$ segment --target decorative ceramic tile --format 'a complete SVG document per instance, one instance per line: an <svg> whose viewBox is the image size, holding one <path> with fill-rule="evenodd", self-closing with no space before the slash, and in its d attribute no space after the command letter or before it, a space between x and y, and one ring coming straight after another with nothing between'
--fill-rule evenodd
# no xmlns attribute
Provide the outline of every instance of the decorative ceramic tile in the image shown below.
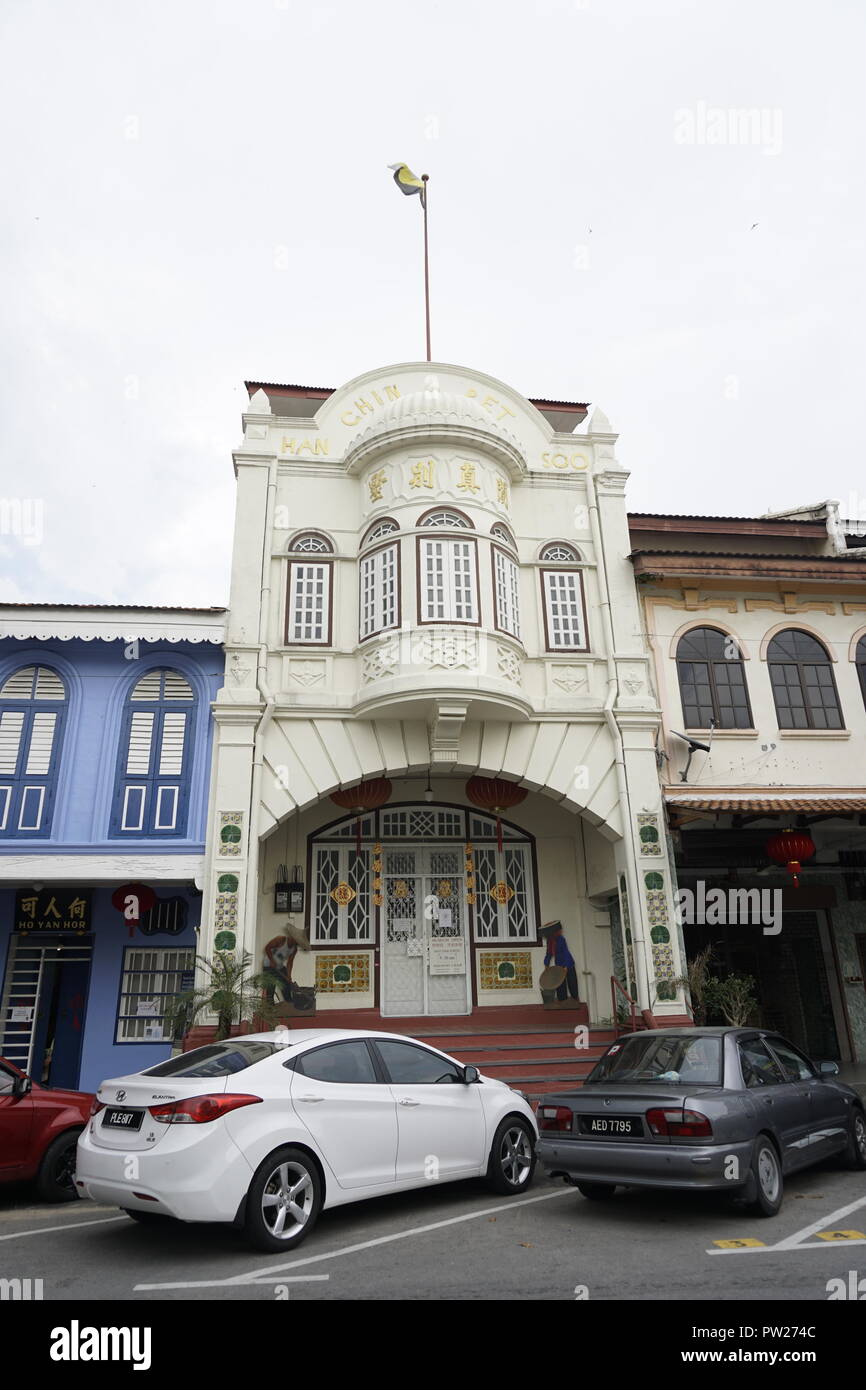
<svg viewBox="0 0 866 1390"><path fill-rule="evenodd" d="M239 857L242 853L242 829L244 817L244 812L230 812L222 811L220 815L219 846L219 854L223 857Z"/></svg>
<svg viewBox="0 0 866 1390"><path fill-rule="evenodd" d="M519 989L533 988L532 956L529 951L498 952L494 951L481 951L479 955L480 980L479 987L484 990Z"/></svg>
<svg viewBox="0 0 866 1390"><path fill-rule="evenodd" d="M641 856L662 856L662 845L658 822L658 815L650 813L640 813L636 816L638 831L638 838Z"/></svg>
<svg viewBox="0 0 866 1390"><path fill-rule="evenodd" d="M327 994L366 993L371 989L370 979L371 957L370 952L354 951L340 954L316 953L315 964L316 991Z"/></svg>

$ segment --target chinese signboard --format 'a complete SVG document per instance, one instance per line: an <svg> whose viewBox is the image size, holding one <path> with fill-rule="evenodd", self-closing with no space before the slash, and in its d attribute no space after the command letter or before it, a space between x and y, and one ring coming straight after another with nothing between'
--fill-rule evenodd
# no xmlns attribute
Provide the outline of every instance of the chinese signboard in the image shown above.
<svg viewBox="0 0 866 1390"><path fill-rule="evenodd" d="M91 908L89 891L83 892L76 888L66 889L53 886L39 890L23 890L16 893L14 931L19 932L88 932L91 927Z"/></svg>

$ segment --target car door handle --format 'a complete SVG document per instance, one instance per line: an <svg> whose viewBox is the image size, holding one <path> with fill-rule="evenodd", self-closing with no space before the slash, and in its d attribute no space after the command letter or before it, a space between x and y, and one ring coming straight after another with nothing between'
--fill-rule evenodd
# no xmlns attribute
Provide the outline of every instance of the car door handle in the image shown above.
<svg viewBox="0 0 866 1390"><path fill-rule="evenodd" d="M321 1103L324 1097L316 1095L303 1095L298 1097L299 1100L306 1103Z"/></svg>
<svg viewBox="0 0 866 1390"><path fill-rule="evenodd" d="M420 1103L419 1101L406 1098L400 1098L398 1102L401 1106L408 1107L417 1107Z"/></svg>

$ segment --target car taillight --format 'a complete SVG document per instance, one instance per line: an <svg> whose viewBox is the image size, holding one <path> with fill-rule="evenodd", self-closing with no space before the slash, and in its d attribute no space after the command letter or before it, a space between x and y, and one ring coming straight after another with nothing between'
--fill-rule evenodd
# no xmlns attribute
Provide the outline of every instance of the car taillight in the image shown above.
<svg viewBox="0 0 866 1390"><path fill-rule="evenodd" d="M546 1106L542 1105L538 1108L537 1115L539 1130L566 1132L571 1131L573 1122L573 1113L570 1108L559 1106Z"/></svg>
<svg viewBox="0 0 866 1390"><path fill-rule="evenodd" d="M149 1112L156 1122L166 1124L197 1124L210 1122L237 1108L261 1102L263 1097L240 1094L217 1094L196 1096L185 1100L149 1107Z"/></svg>
<svg viewBox="0 0 866 1390"><path fill-rule="evenodd" d="M667 1109L659 1108L646 1111L646 1121L652 1133L659 1136L675 1137L712 1138L712 1127L708 1118L699 1112L689 1109Z"/></svg>
<svg viewBox="0 0 866 1390"><path fill-rule="evenodd" d="M90 1117L95 1116L100 1111L105 1108L104 1103L101 1102L94 1098L90 1111Z"/></svg>

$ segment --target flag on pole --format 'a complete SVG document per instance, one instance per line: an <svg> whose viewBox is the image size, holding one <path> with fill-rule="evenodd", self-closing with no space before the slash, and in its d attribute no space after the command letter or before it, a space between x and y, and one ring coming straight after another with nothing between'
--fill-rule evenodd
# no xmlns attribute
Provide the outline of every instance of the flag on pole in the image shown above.
<svg viewBox="0 0 866 1390"><path fill-rule="evenodd" d="M415 175L405 163L398 163L387 166L394 171L394 181L405 196L420 195L422 207L425 205L425 183Z"/></svg>

